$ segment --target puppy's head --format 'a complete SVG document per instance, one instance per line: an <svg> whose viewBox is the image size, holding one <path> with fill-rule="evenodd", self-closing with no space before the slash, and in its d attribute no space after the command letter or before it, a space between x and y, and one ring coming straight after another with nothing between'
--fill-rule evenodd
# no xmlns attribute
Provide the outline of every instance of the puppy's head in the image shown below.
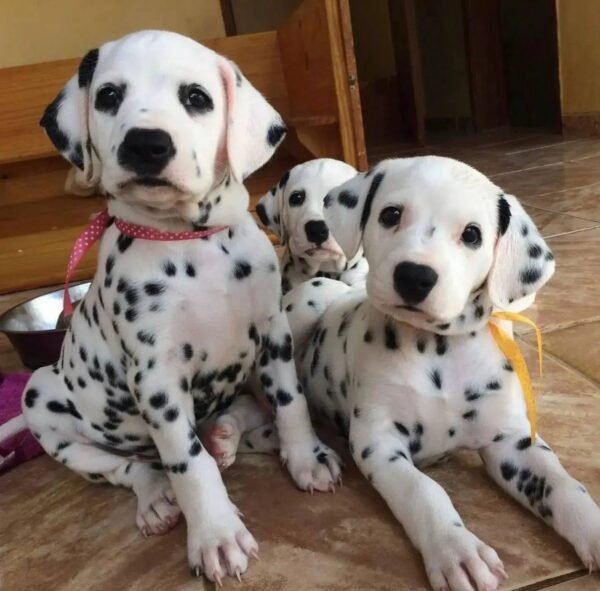
<svg viewBox="0 0 600 591"><path fill-rule="evenodd" d="M46 110L41 122L51 140L64 157L81 170L88 183L100 183L107 193L158 217L181 217L193 221L205 215L201 206L204 197L219 182L230 175L239 182L269 159L286 132L280 117L231 62L190 39L174 33L159 31L141 31L92 50L84 57L76 74ZM227 223L247 207L247 197L241 192L237 203L222 203L212 217L201 221L208 224Z"/></svg>
<svg viewBox="0 0 600 591"><path fill-rule="evenodd" d="M325 201L325 217L333 234L349 259L362 243L370 268L367 283L369 298L379 309L404 321L421 318L442 323L459 316L474 293L486 288L494 306L504 309L535 293L553 274L555 265L552 254L532 221L515 197L505 194L486 177L467 165L452 159L429 156L387 160L330 192Z"/></svg>
<svg viewBox="0 0 600 591"><path fill-rule="evenodd" d="M323 207L325 195L333 188L356 176L357 172L353 167L341 161L330 159L317 159L296 166L286 173L275 187L261 198L255 209L262 223L273 231L290 250L293 255L301 257L310 262L320 263L326 261L334 261L343 266L346 260L341 249L329 230L324 218Z"/></svg>

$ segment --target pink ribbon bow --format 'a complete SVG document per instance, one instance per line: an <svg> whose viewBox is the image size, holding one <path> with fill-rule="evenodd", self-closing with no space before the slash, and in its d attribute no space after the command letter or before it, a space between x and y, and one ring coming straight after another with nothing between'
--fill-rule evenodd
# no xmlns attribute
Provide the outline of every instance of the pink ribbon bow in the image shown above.
<svg viewBox="0 0 600 591"><path fill-rule="evenodd" d="M64 317L69 316L74 312L69 292L69 284L73 274L83 257L101 237L112 219L106 208L93 219L75 241L71 250L66 271L63 304ZM115 218L115 225L122 234L134 238L157 241L170 241L189 240L205 238L222 231L229 226L216 226L205 230L174 232L164 232L157 229L128 222Z"/></svg>

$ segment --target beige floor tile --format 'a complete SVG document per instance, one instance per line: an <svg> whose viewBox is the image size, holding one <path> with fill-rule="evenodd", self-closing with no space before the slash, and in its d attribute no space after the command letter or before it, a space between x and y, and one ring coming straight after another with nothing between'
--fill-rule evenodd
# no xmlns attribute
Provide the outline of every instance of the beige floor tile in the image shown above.
<svg viewBox="0 0 600 591"><path fill-rule="evenodd" d="M544 346L545 350L567 363L588 377L600 384L600 321L589 323L547 333L544 337ZM529 343L533 342L532 334L525 338Z"/></svg>
<svg viewBox="0 0 600 591"><path fill-rule="evenodd" d="M555 584L551 584L548 586L539 587L540 590L549 591L600 591L600 573L595 573L591 575L587 575L574 579Z"/></svg>
<svg viewBox="0 0 600 591"><path fill-rule="evenodd" d="M600 221L600 181L593 184L560 192L555 192L524 199L526 205L571 215L581 218L593 221Z"/></svg>
<svg viewBox="0 0 600 591"><path fill-rule="evenodd" d="M525 313L530 317L545 331L553 330L574 324L600 319L600 228L550 238L548 242L555 256L557 264L557 271L550 281L539 291L535 304ZM517 332L527 334L531 329L518 327Z"/></svg>
<svg viewBox="0 0 600 591"><path fill-rule="evenodd" d="M529 214L544 238L548 238L563 234L600 227L600 222L582 219L577 217L534 207L529 205L525 205L526 210Z"/></svg>

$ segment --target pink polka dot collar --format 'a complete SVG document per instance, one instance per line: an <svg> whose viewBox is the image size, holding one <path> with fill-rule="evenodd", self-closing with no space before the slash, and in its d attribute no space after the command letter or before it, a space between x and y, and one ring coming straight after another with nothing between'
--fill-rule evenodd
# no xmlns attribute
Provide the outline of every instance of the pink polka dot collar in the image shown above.
<svg viewBox="0 0 600 591"><path fill-rule="evenodd" d="M70 254L66 272L63 305L64 316L71 316L73 309L68 287L72 276L82 258L97 241L101 238L112 219L107 210L105 209L93 219L75 241ZM217 226L208 228L204 230L175 232L164 232L157 229L128 222L115 217L114 222L118 230L128 237L145 240L160 241L168 241L191 240L205 238L227 229L228 226Z"/></svg>

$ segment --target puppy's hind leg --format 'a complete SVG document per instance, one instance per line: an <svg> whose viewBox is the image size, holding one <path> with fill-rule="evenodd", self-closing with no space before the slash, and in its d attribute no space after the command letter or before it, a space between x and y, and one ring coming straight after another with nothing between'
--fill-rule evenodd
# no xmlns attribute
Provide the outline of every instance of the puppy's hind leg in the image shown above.
<svg viewBox="0 0 600 591"><path fill-rule="evenodd" d="M234 463L242 435L246 433L270 424L273 417L271 409L267 404L265 399L263 404L252 396L248 394L242 394L237 396L229 408L217 418L213 425L204 433L202 439L205 446L209 452L216 460L220 470L225 469ZM248 446L244 445L244 451L252 451ZM260 388L256 385L252 388L258 392Z"/></svg>
<svg viewBox="0 0 600 591"><path fill-rule="evenodd" d="M578 555L589 570L596 570L600 568L600 509L582 485L568 474L550 448L539 436L532 443L528 425L523 431L506 435L501 434L496 437L495 441L480 451L488 473L504 490L532 512L540 517L573 545Z"/></svg>
<svg viewBox="0 0 600 591"><path fill-rule="evenodd" d="M136 523L144 535L164 533L177 522L180 511L176 503L167 478L159 464L155 471L150 464L136 461L97 447L81 434L85 421L71 398L58 373L49 366L36 371L27 385L23 399L23 411L28 426L47 453L56 460L91 482L106 482L131 488L138 498Z"/></svg>

